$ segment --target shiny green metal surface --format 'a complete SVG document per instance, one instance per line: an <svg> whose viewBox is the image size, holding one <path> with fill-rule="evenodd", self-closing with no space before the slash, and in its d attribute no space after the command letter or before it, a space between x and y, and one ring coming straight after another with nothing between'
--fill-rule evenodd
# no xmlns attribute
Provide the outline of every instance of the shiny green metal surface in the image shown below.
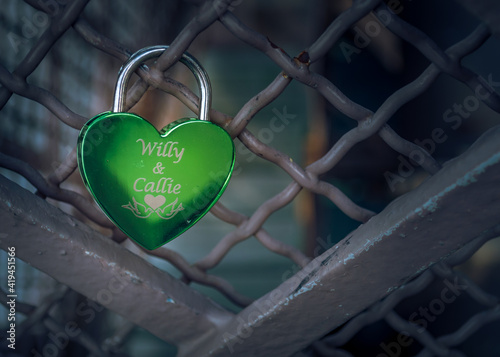
<svg viewBox="0 0 500 357"><path fill-rule="evenodd" d="M169 125L159 132L148 122L137 115L130 113L103 113L89 120L81 130L78 140L78 161L81 175L85 184L102 210L123 232L140 245L150 250L157 248L180 235L205 215L222 194L227 185L234 167L234 145L232 139L225 130L210 122L191 118L180 119Z"/></svg>

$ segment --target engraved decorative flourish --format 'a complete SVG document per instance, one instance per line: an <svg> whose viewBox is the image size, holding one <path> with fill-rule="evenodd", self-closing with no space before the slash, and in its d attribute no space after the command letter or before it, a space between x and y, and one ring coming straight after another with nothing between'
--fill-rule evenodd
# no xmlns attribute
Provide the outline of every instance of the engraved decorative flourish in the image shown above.
<svg viewBox="0 0 500 357"><path fill-rule="evenodd" d="M150 216L153 211L153 209L149 207L147 207L143 204L137 202L134 197L132 197L133 205L130 201L127 205L122 205L122 207L130 210L136 217L141 218L146 218Z"/></svg>
<svg viewBox="0 0 500 357"><path fill-rule="evenodd" d="M131 211L134 215L139 218L147 218L154 212L161 218L165 220L169 220L176 216L179 211L185 210L181 203L177 204L178 202L178 197L172 202L161 207L157 207L157 201L166 201L157 199L164 196L159 196L151 198L149 194L145 198L145 203L151 207L149 207L136 201L135 197L132 197L132 202L130 202L126 205L122 205L122 207Z"/></svg>

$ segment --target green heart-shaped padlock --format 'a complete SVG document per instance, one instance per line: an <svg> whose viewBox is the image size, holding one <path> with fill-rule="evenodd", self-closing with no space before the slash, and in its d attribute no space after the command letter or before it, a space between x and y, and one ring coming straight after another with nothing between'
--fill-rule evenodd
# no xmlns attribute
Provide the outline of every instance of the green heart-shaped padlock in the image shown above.
<svg viewBox="0 0 500 357"><path fill-rule="evenodd" d="M146 120L135 114L123 112L126 85L130 76L140 64L148 59L161 55L168 46L154 46L137 51L122 67L117 81L112 112L103 113L89 120L82 129L78 138L77 155L81 175L85 184L97 203L109 218L126 234L144 248L155 249L178 236L193 225L210 210L226 188L234 166L234 143L226 131L208 120L211 97L208 75L197 61L187 53L179 60L194 73L200 88L200 119L184 118L171 123L159 132Z"/></svg>

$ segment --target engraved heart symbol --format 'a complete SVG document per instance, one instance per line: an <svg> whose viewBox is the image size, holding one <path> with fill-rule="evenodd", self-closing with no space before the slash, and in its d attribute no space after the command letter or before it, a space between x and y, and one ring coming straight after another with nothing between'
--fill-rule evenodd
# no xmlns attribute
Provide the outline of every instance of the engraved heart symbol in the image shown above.
<svg viewBox="0 0 500 357"><path fill-rule="evenodd" d="M165 197L161 195L157 196L156 197L150 194L147 194L144 198L145 203L151 207L154 210L160 207L166 202L166 198Z"/></svg>
<svg viewBox="0 0 500 357"><path fill-rule="evenodd" d="M155 249L178 236L193 225L206 214L222 194L228 183L234 164L234 145L232 139L225 130L210 122L187 118L178 120L159 132L148 122L139 116L131 113L104 113L95 117L85 124L80 133L78 140L78 162L82 178L97 203L114 224L140 245L148 249Z"/></svg>

